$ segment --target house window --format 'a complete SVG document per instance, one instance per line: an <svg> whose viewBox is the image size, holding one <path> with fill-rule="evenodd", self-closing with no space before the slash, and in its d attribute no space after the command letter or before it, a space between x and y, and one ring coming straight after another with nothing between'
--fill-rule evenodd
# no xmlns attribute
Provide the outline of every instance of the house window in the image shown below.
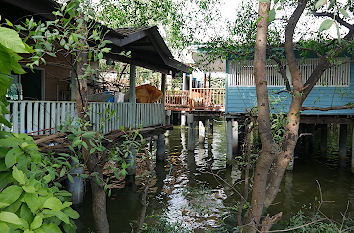
<svg viewBox="0 0 354 233"><path fill-rule="evenodd" d="M316 86L349 86L350 82L350 63L348 59L336 59L337 64L332 66L324 72L321 78L317 83ZM228 86L255 86L254 75L254 71L253 60L248 60L246 61L237 62L229 61L228 63L229 67L228 80ZM266 67L266 75L268 86L284 86L284 81L281 75L278 70L277 65L271 62L267 62ZM319 63L319 59L307 59L303 61L298 59L298 65L300 69L302 75L303 83L305 83L308 79L316 67ZM290 83L291 79L289 72L286 72Z"/></svg>
<svg viewBox="0 0 354 233"><path fill-rule="evenodd" d="M12 78L13 76L13 81L9 89L7 94L7 98L11 100L42 100L44 96L43 95L44 88L43 81L43 71L38 69L34 69L33 72L29 69L25 68L26 73L25 74L17 75L11 75Z"/></svg>

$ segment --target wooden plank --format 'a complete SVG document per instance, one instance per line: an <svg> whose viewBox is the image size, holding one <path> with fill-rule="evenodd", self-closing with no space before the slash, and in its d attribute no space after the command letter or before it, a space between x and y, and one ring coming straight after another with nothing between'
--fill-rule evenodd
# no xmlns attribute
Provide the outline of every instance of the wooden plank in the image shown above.
<svg viewBox="0 0 354 233"><path fill-rule="evenodd" d="M43 130L45 127L45 102L41 101L40 103L39 101L39 125L38 132L39 130L39 135L43 135Z"/></svg>
<svg viewBox="0 0 354 233"><path fill-rule="evenodd" d="M39 120L38 116L39 110L39 104L37 100L35 103L34 101L33 110L33 125L32 129L35 133L36 131L35 135L38 135L39 125L39 121L37 120Z"/></svg>
<svg viewBox="0 0 354 233"><path fill-rule="evenodd" d="M12 123L11 120L11 115L10 117L11 110L12 109L10 109L13 104L11 103L10 102L8 106L7 107L8 112L10 113L5 115L5 119L9 122ZM5 131L10 132L11 130L9 127L5 126Z"/></svg>
<svg viewBox="0 0 354 233"><path fill-rule="evenodd" d="M19 121L18 123L19 115L18 109L19 105L18 107L18 102L14 102L13 105L13 110L12 121L13 131L14 133L18 133L19 131Z"/></svg>
<svg viewBox="0 0 354 233"><path fill-rule="evenodd" d="M55 106L56 116L55 120L56 118L55 125L55 131L56 133L59 125L60 125L61 121L61 103L57 102L55 102Z"/></svg>
<svg viewBox="0 0 354 233"><path fill-rule="evenodd" d="M25 133L25 117L26 115L25 110L27 102L23 101L21 101L20 104L20 128L19 133Z"/></svg>
<svg viewBox="0 0 354 233"><path fill-rule="evenodd" d="M51 130L50 131L53 135L56 131L56 112L57 114L56 108L56 104L55 102L51 102L50 104L51 108L50 126Z"/></svg>
<svg viewBox="0 0 354 233"><path fill-rule="evenodd" d="M33 102L32 101L28 101L27 104L27 120L26 125L27 133L32 133L33 131L33 124L32 126L33 120L33 105L32 107Z"/></svg>

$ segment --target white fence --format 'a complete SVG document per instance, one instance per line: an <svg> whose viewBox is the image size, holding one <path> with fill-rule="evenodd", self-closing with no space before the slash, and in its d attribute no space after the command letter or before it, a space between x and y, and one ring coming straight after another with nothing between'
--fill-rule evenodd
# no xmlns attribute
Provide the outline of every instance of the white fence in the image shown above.
<svg viewBox="0 0 354 233"><path fill-rule="evenodd" d="M9 109L11 113L4 117L13 124L11 129L7 128L6 130L18 133L23 133L39 135L56 133L59 129L58 126L63 124L68 120L77 117L76 108L76 104L72 102L42 101L10 101ZM140 103L113 103L91 102L89 103L90 113L90 119L94 130L98 130L102 126L103 133L107 133L113 130L121 129L121 127L128 128L135 128L155 126L164 125L165 117L164 109L162 104ZM111 111L115 111L110 120L107 120Z"/></svg>
<svg viewBox="0 0 354 233"><path fill-rule="evenodd" d="M229 64L228 86L255 86L254 73L254 67L253 60L248 60L244 61L238 62L229 61L228 66ZM348 59L338 59L335 61L339 64L334 65L328 69L324 72L321 78L316 85L319 86L348 86L350 83L350 63ZM276 64L267 61L266 70L266 74L267 82L268 86L284 86L284 81L277 69L278 69ZM303 61L298 59L298 65L301 71L302 75L303 83L305 83L312 73L319 62L319 59L307 59ZM291 82L291 77L287 68L287 75L290 82Z"/></svg>

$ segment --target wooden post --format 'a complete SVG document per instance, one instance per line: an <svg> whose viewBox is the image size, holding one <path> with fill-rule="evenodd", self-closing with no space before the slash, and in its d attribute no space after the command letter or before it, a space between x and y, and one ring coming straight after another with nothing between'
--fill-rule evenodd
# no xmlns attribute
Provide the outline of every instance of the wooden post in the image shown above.
<svg viewBox="0 0 354 233"><path fill-rule="evenodd" d="M166 125L166 120L165 105L165 97L166 93L165 89L166 85L166 74L162 73L161 78L161 90L163 94L162 97L162 102L163 114L164 112L163 117L163 125Z"/></svg>
<svg viewBox="0 0 354 233"><path fill-rule="evenodd" d="M166 150L165 143L165 137L163 133L158 135L157 144L157 151L156 160L159 161L164 161L165 159L165 148Z"/></svg>
<svg viewBox="0 0 354 233"><path fill-rule="evenodd" d="M323 124L321 125L320 126L321 135L320 138L320 153L321 157L325 158L327 154L327 124Z"/></svg>
<svg viewBox="0 0 354 233"><path fill-rule="evenodd" d="M187 114L188 131L188 146L187 146L189 151L193 151L194 149L194 143L195 131L194 127L195 127L194 121L194 117L193 114Z"/></svg>
<svg viewBox="0 0 354 233"><path fill-rule="evenodd" d="M129 98L129 102L132 103L136 103L136 89L135 91L136 87L135 85L136 75L136 66L132 64L130 66L130 81Z"/></svg>
<svg viewBox="0 0 354 233"><path fill-rule="evenodd" d="M181 111L181 118L180 116L181 120L181 126L185 126L186 124L186 111Z"/></svg>
<svg viewBox="0 0 354 233"><path fill-rule="evenodd" d="M340 164L343 166L345 166L346 155L347 149L346 151L347 137L347 125L345 124L340 124L339 141L339 156Z"/></svg>
<svg viewBox="0 0 354 233"><path fill-rule="evenodd" d="M193 80L192 75L190 75L189 78L189 100L190 104L189 102L190 106L190 111L194 110L191 108L193 108L192 97L192 78Z"/></svg>
<svg viewBox="0 0 354 233"><path fill-rule="evenodd" d="M206 86L207 80L207 75L205 72L204 77L204 84L203 88L207 88L207 84Z"/></svg>

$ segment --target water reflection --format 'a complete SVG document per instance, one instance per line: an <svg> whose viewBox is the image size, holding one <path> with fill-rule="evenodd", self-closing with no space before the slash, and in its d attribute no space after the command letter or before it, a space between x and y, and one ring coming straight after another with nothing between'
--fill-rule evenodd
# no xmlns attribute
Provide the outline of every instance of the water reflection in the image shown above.
<svg viewBox="0 0 354 233"><path fill-rule="evenodd" d="M166 138L166 147L167 161L157 163L155 168L156 174L156 191L149 194L147 214L165 216L171 223L176 222L190 229L206 229L215 228L220 225L224 215L230 213L228 207L233 207L239 199L237 192L231 186L226 184L211 174L216 173L225 181L235 187L238 184L243 185L240 170L238 166L226 169L226 158L225 127L223 122L214 122L213 132L207 126L204 143L197 143L199 136L195 128L191 139L187 128L175 126L174 129L165 134ZM278 196L269 210L271 215L281 211L285 214L282 220L286 221L291 216L295 214L302 208L307 213L315 212L320 194L316 179L320 185L323 199L329 202L322 204L322 211L330 217L341 219L340 213L345 211L348 200L351 200L348 211L349 217L354 218L354 182L353 175L346 171L338 172L338 160L334 158L335 154L329 155L327 160L321 161L307 154L308 159L296 159L294 171L286 173ZM139 194L133 190L120 190L113 193L113 197L108 202L108 212L112 232L130 232L131 228L129 224L136 219L140 209ZM80 211L82 226L88 227L92 224L89 193L85 200L84 208ZM193 140L193 150L188 150L188 142ZM87 232L87 228L80 228L79 232ZM232 226L236 224L233 222L227 223Z"/></svg>

